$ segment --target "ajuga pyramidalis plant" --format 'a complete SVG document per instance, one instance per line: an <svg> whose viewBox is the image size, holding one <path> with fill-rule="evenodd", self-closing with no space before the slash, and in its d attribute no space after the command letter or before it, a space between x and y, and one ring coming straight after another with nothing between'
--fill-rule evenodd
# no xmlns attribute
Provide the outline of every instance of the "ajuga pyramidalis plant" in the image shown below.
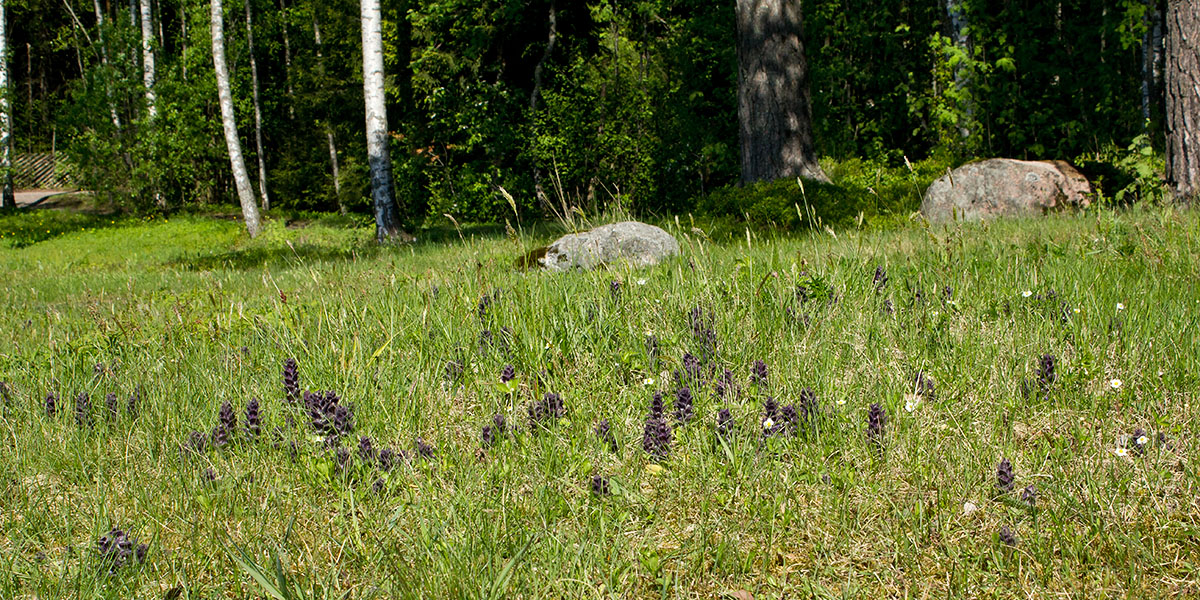
<svg viewBox="0 0 1200 600"><path fill-rule="evenodd" d="M1014 484L1014 475L1012 463L1007 458L1003 458L997 468L997 487L1004 492L1008 492L1012 491Z"/></svg>
<svg viewBox="0 0 1200 600"><path fill-rule="evenodd" d="M53 391L47 394L44 403L45 415L52 420L57 414L59 401L58 397Z"/></svg>
<svg viewBox="0 0 1200 600"><path fill-rule="evenodd" d="M105 396L106 416L109 421L115 421L119 418L120 412L120 407L118 397L115 393L110 392Z"/></svg>
<svg viewBox="0 0 1200 600"><path fill-rule="evenodd" d="M301 399L301 392L300 388L297 361L293 358L286 358L283 370L283 384L286 400L290 403L294 403Z"/></svg>
<svg viewBox="0 0 1200 600"><path fill-rule="evenodd" d="M677 421L682 424L686 423L691 420L694 415L694 411L693 398L689 387L683 387L676 391L674 416Z"/></svg>
<svg viewBox="0 0 1200 600"><path fill-rule="evenodd" d="M91 402L87 393L81 393L76 397L75 404L75 419L78 426L82 427L86 426L89 427L93 425Z"/></svg>
<svg viewBox="0 0 1200 600"><path fill-rule="evenodd" d="M247 405L245 419L246 422L245 427L248 439L255 440L261 435L262 419L259 400L256 398L252 398Z"/></svg>
<svg viewBox="0 0 1200 600"><path fill-rule="evenodd" d="M885 411L879 403L873 403L868 412L867 436L868 440L878 446L882 446L884 439L887 416Z"/></svg>

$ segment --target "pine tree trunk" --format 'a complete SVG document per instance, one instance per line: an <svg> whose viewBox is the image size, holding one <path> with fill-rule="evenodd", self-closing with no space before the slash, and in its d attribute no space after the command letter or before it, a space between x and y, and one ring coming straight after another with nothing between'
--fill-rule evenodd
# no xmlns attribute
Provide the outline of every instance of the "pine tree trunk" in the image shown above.
<svg viewBox="0 0 1200 600"><path fill-rule="evenodd" d="M811 99L807 79L807 69L802 40L802 18L799 0L737 0L738 109L742 183L798 176L823 181L829 181L818 163L814 147L811 117Z"/></svg>
<svg viewBox="0 0 1200 600"><path fill-rule="evenodd" d="M9 101L8 62L8 50L6 0L0 0L0 178L2 178L2 191L0 191L0 209L8 209L15 208L15 200L12 177L12 118Z"/></svg>
<svg viewBox="0 0 1200 600"><path fill-rule="evenodd" d="M150 0L140 0L140 14L142 38L143 77L148 117L153 120L157 114L155 87L155 60L153 51L154 41L154 35Z"/></svg>
<svg viewBox="0 0 1200 600"><path fill-rule="evenodd" d="M1200 191L1200 0L1168 0L1166 15L1167 38L1166 44L1165 86L1167 183L1178 202L1195 202Z"/></svg>
<svg viewBox="0 0 1200 600"><path fill-rule="evenodd" d="M231 164L231 169L248 232L251 237L256 237L260 231L260 218L253 191L243 158L240 140L238 134L232 97L230 79L225 56L223 25L223 11L221 0L211 0L212 51L224 132Z"/></svg>
<svg viewBox="0 0 1200 600"><path fill-rule="evenodd" d="M361 12L365 114L368 157L371 179L371 186L378 241L382 243L402 236L397 208L394 197L394 184L390 157L384 83L384 71L382 37L382 18L379 0L360 0Z"/></svg>
<svg viewBox="0 0 1200 600"><path fill-rule="evenodd" d="M246 17L247 45L252 78L252 90L255 121L256 147L256 155L259 173L259 186L262 202L263 211L269 210L270 204L267 182L267 176L263 146L262 123L262 115L260 99L260 89L257 65L254 52L253 26L251 0L244 0Z"/></svg>

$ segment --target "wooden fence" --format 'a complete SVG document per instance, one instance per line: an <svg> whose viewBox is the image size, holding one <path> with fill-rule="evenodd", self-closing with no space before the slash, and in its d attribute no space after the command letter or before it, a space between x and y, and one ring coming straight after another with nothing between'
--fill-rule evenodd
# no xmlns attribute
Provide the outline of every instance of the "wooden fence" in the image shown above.
<svg viewBox="0 0 1200 600"><path fill-rule="evenodd" d="M13 179L14 187L18 189L74 189L74 183L65 163L56 160L54 155L50 153L25 153L16 155L13 164Z"/></svg>

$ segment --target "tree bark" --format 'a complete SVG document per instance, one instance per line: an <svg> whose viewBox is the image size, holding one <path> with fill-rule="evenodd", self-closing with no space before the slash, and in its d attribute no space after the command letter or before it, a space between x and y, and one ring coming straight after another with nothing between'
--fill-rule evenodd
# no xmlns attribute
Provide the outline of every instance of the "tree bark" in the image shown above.
<svg viewBox="0 0 1200 600"><path fill-rule="evenodd" d="M555 0L551 0L549 8L548 19L549 30L546 44L543 55L535 67L533 87L530 97L530 118L533 119L538 108L543 84L545 65L549 62L557 43L557 13ZM535 164L533 170L535 196L541 206L548 204L542 181L543 175L540 166Z"/></svg>
<svg viewBox="0 0 1200 600"><path fill-rule="evenodd" d="M15 200L12 177L12 118L9 101L8 64L8 44L6 22L6 0L0 0L0 176L3 180L0 195L0 209L8 209L15 208Z"/></svg>
<svg viewBox="0 0 1200 600"><path fill-rule="evenodd" d="M402 236L399 219L399 215L394 196L394 184L390 157L384 83L384 70L382 36L382 18L379 0L360 0L361 13L365 115L368 157L371 179L371 186L378 241L382 243Z"/></svg>
<svg viewBox="0 0 1200 600"><path fill-rule="evenodd" d="M262 115L260 99L260 89L257 65L254 52L253 26L251 0L244 0L246 19L247 43L252 79L252 91L255 121L256 156L258 164L259 176L259 186L262 202L262 210L267 211L270 207L262 130Z"/></svg>
<svg viewBox="0 0 1200 600"><path fill-rule="evenodd" d="M1166 15L1167 32L1165 77L1166 139L1166 169L1167 183L1177 201L1189 203L1195 201L1200 190L1200 0L1168 0Z"/></svg>
<svg viewBox="0 0 1200 600"><path fill-rule="evenodd" d="M142 38L143 77L148 117L153 120L157 114L155 87L155 60L153 51L154 41L154 35L150 0L140 0L140 14Z"/></svg>
<svg viewBox="0 0 1200 600"><path fill-rule="evenodd" d="M339 213L344 215L348 212L341 196L340 169L337 146L332 124L327 119L324 126L330 157L331 171ZM312 17L314 37L316 45L317 67L321 81L325 81L325 66L323 54L323 44L316 6L313 6Z"/></svg>
<svg viewBox="0 0 1200 600"><path fill-rule="evenodd" d="M288 9L285 0L280 0L280 8L282 20L282 35L284 51L285 65L285 83L288 100L288 112L290 121L295 119L295 100L292 79L292 57L288 27Z"/></svg>
<svg viewBox="0 0 1200 600"><path fill-rule="evenodd" d="M223 25L223 10L221 0L211 0L211 16L212 50L224 133L231 164L231 168L248 232L251 237L255 237L259 234L261 226L259 212L244 161L236 124L229 74L225 55Z"/></svg>
<svg viewBox="0 0 1200 600"><path fill-rule="evenodd" d="M973 119L974 106L970 95L963 92L970 86L969 74L965 62L961 61L953 67L953 74L955 90L961 94L958 129L960 138L967 140L971 135L970 125ZM970 43L967 33L968 19L963 6L963 0L946 0L945 4L947 17L949 21L952 41L957 48L967 56L970 52Z"/></svg>
<svg viewBox="0 0 1200 600"><path fill-rule="evenodd" d="M112 87L109 82L110 73L109 68L109 57L105 32L104 13L99 0L93 0L97 31L100 49L101 62L104 74L103 83L110 114L110 119L115 129L119 133L121 129L121 121L112 94Z"/></svg>
<svg viewBox="0 0 1200 600"><path fill-rule="evenodd" d="M807 69L802 40L802 20L800 0L737 0L738 109L742 183L790 177L800 177L828 181L818 162L814 147L811 117L811 99L807 79Z"/></svg>

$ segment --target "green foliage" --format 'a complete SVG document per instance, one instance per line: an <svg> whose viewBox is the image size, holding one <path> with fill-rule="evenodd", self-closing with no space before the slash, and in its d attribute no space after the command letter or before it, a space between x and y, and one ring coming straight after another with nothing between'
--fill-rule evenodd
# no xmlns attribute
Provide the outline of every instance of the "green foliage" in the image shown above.
<svg viewBox="0 0 1200 600"><path fill-rule="evenodd" d="M1168 190L1163 175L1165 171L1165 156L1152 148L1148 136L1139 134L1127 148L1110 145L1099 151L1082 157L1079 161L1079 166L1096 188L1098 201L1102 204L1126 205L1144 202L1159 204L1168 197Z"/></svg>
<svg viewBox="0 0 1200 600"><path fill-rule="evenodd" d="M805 228L850 227L860 220L869 222L880 217L906 215L919 209L922 195L930 183L953 165L943 160L932 159L889 167L885 162L851 159L843 161L829 161L822 166L831 180L829 184L810 180L783 179L740 187L732 186L719 189L697 200L697 210L708 215L742 215L749 223L791 229Z"/></svg>

